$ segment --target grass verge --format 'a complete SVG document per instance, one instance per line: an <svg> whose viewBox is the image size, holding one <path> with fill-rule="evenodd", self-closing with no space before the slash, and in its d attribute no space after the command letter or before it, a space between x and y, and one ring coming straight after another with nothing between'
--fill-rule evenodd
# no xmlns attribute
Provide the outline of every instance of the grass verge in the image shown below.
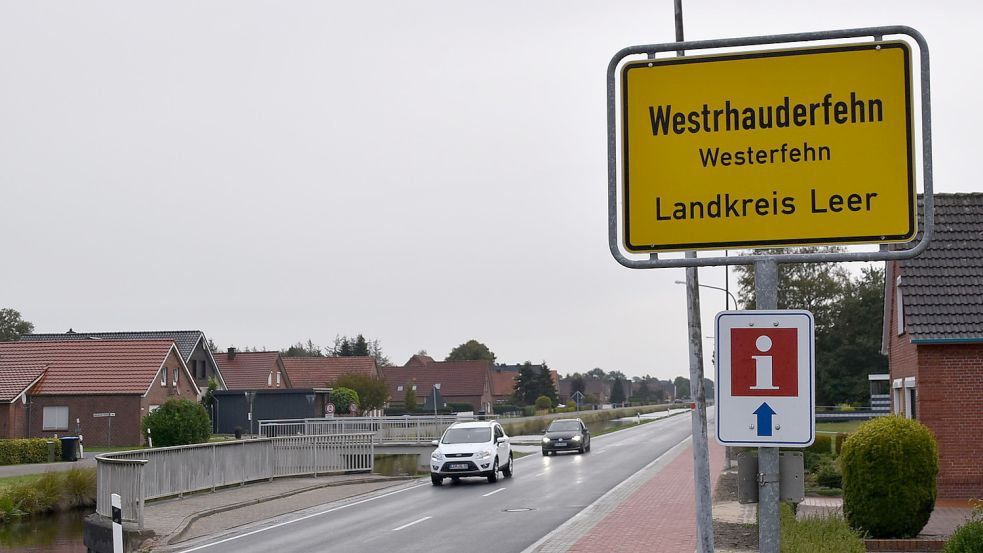
<svg viewBox="0 0 983 553"><path fill-rule="evenodd" d="M866 549L865 544L861 536L849 526L843 518L837 515L809 517L798 521L792 509L788 504L781 504L781 553L865 553Z"/></svg>

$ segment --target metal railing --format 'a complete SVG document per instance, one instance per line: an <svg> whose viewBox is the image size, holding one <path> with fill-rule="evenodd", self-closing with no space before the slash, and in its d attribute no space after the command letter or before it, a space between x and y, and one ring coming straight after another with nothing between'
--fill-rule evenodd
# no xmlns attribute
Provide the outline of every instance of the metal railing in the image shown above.
<svg viewBox="0 0 983 553"><path fill-rule="evenodd" d="M97 456L97 513L107 517L111 516L111 494L116 493L122 498L122 519L143 525L143 508L146 500L174 496L231 485L279 477L338 472L371 472L373 468L374 448L374 434L365 432L325 435L291 436L129 451Z"/></svg>
<svg viewBox="0 0 983 553"><path fill-rule="evenodd" d="M333 418L274 420L260 421L259 432L262 437L274 437L345 434L354 433L372 433L376 444L397 443L426 443L439 438L451 424L464 420L472 420L454 415L439 415L435 416L337 417Z"/></svg>

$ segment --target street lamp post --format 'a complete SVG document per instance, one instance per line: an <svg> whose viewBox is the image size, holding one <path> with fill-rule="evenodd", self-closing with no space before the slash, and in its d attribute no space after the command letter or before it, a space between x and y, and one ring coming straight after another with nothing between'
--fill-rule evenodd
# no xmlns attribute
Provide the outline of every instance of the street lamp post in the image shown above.
<svg viewBox="0 0 983 553"><path fill-rule="evenodd" d="M433 386L433 398L434 410L435 422L437 417L437 391L440 389L441 385L440 383L435 383Z"/></svg>
<svg viewBox="0 0 983 553"><path fill-rule="evenodd" d="M730 310L729 303L730 299L734 299L736 309L738 306L738 302L736 298L730 291L724 288L719 287L700 283L698 286L700 287L713 289L725 292L728 296L725 296L725 310ZM684 285L687 283L684 281L677 280L673 282L676 284Z"/></svg>

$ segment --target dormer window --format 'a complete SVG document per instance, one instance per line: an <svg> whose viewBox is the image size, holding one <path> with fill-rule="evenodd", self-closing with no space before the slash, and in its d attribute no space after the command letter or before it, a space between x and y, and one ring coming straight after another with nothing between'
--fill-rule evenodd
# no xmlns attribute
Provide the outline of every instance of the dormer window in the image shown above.
<svg viewBox="0 0 983 553"><path fill-rule="evenodd" d="M267 384L268 386L272 386L272 372L268 374L268 380Z"/></svg>
<svg viewBox="0 0 983 553"><path fill-rule="evenodd" d="M276 386L279 387L280 387L281 383L281 375L279 371L277 371L276 376Z"/></svg>

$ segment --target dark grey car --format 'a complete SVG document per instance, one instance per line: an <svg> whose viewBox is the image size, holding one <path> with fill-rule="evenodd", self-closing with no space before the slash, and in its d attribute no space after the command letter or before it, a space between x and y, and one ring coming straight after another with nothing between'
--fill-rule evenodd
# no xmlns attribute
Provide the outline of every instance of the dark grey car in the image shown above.
<svg viewBox="0 0 983 553"><path fill-rule="evenodd" d="M545 457L558 451L576 451L583 453L590 450L590 433L585 424L579 419L557 419L552 422L545 432L542 441L542 452Z"/></svg>

